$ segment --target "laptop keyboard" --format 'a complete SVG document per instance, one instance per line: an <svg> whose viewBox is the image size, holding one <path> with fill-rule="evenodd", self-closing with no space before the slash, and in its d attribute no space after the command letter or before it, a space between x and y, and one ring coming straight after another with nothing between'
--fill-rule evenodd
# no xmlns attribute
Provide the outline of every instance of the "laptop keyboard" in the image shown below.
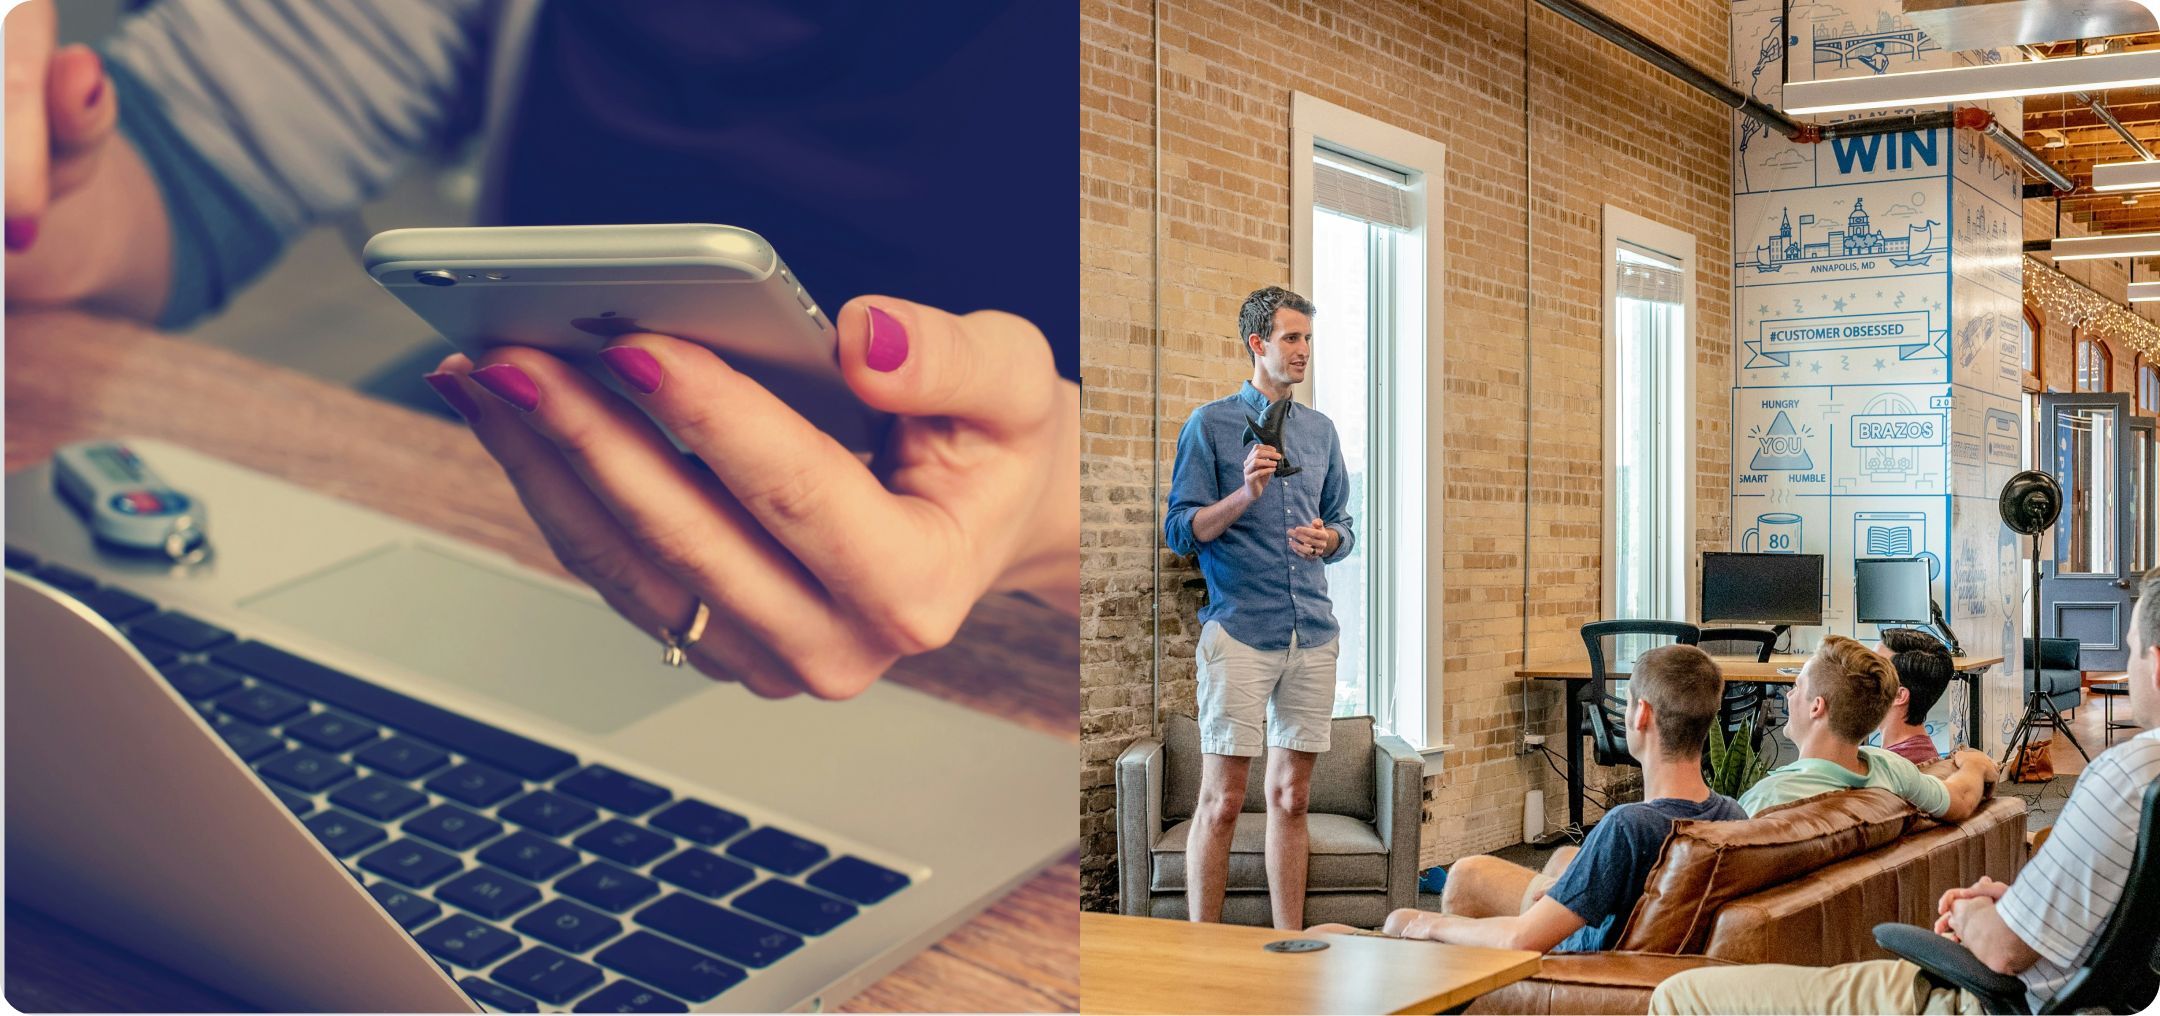
<svg viewBox="0 0 2160 1016"><path fill-rule="evenodd" d="M451 712L214 625L9 547L5 563L73 596L119 628L315 836L363 882L385 911L441 963L475 1000L496 1011L678 1012L713 999L909 886L908 876L818 842L579 758L573 753Z"/></svg>

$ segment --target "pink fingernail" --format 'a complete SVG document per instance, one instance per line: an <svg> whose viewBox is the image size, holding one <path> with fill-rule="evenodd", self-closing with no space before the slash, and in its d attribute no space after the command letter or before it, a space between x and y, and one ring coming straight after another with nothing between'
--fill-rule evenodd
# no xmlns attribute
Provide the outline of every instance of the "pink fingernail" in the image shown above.
<svg viewBox="0 0 2160 1016"><path fill-rule="evenodd" d="M640 393L653 394L658 390L664 377L662 369L657 359L644 349L634 346L617 346L601 350L599 357L612 372Z"/></svg>
<svg viewBox="0 0 2160 1016"><path fill-rule="evenodd" d="M7 219L5 223L5 245L7 250L20 252L26 250L34 243L38 233L39 223L34 219Z"/></svg>
<svg viewBox="0 0 2160 1016"><path fill-rule="evenodd" d="M478 419L480 408L463 388L456 375L448 372L438 372L425 375L424 379L442 399L462 417L469 422Z"/></svg>
<svg viewBox="0 0 2160 1016"><path fill-rule="evenodd" d="M540 396L538 387L523 371L511 364L494 364L474 371L468 376L490 393L524 412L531 412L536 409Z"/></svg>
<svg viewBox="0 0 2160 1016"><path fill-rule="evenodd" d="M865 357L866 364L873 369L882 372L890 372L898 369L905 361L909 352L908 334L901 322L880 308L872 306L868 311L871 324L870 337Z"/></svg>

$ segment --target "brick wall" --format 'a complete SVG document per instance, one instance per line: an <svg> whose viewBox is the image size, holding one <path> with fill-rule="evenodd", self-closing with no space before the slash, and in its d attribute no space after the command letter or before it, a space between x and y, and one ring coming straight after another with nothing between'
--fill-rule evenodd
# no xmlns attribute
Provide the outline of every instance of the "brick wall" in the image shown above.
<svg viewBox="0 0 2160 1016"><path fill-rule="evenodd" d="M2070 327L2064 322L2042 318L2042 383L2049 391L2072 391L2075 379L2075 351ZM2058 270L2118 304L2126 299L2129 270L2126 260L2082 260L2054 263ZM2112 356L2114 382L2110 390L2135 394L2135 374L2139 353L2126 343L2103 335L2101 341L2107 345ZM2047 240L2058 236L2054 201L2047 199L2027 199L2025 204L2025 239ZM2058 235L2068 237L2091 235L2094 231L2065 217ZM2140 316L2160 323L2160 304L2142 303L2128 305ZM2140 271L2140 282L2151 281L2151 277ZM2042 263L2051 263L2041 254Z"/></svg>
<svg viewBox="0 0 2160 1016"><path fill-rule="evenodd" d="M1194 569L1160 548L1152 520L1180 425L1195 405L1229 392L1250 371L1233 335L1237 304L1255 286L1289 282L1289 93L1299 90L1446 143L1446 359L1445 644L1446 772L1427 781L1422 865L1517 842L1525 791L1545 788L1552 822L1563 811L1564 785L1538 756L1517 756L1524 686L1511 674L1528 653L1580 651L1575 629L1599 612L1603 474L1602 429L1601 207L1607 202L1694 234L1702 263L1696 280L1698 536L1701 549L1729 545L1730 232L1729 111L1533 4L1526 36L1523 7L1467 2L1161 0L1160 303L1155 263L1156 94L1150 5L1142 0L1085 0L1082 7L1083 592L1081 813L1086 906L1115 907L1112 759L1151 728L1157 651L1164 711L1193 712ZM1605 10L1709 69L1725 66L1728 10L1723 0L1607 0ZM1529 724L1557 734L1559 695L1542 685L1531 693Z"/></svg>

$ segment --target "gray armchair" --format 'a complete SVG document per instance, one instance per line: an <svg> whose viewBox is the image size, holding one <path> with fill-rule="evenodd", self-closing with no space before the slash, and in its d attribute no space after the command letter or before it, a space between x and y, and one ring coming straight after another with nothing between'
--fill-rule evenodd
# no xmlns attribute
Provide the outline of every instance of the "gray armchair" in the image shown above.
<svg viewBox="0 0 2160 1016"><path fill-rule="evenodd" d="M2075 638L2044 638L2037 641L2041 667L2039 675L2041 689L2060 712L2068 713L2080 705L2082 697L2081 643ZM2027 638L2023 640L2026 657L2021 669L2028 694L2033 690L2032 656L2035 652L2035 639Z"/></svg>
<svg viewBox="0 0 2160 1016"><path fill-rule="evenodd" d="M1367 927L1379 926L1392 909L1415 906L1424 761L1399 737L1375 734L1370 716L1334 719L1331 750L1317 758L1307 805L1311 845L1305 924L1338 922ZM1166 717L1163 741L1142 738L1119 755L1116 770L1120 907L1124 914L1181 919L1187 916L1185 850L1199 791L1201 756L1198 726L1190 716ZM1265 821L1264 756L1253 759L1246 797L1234 831L1228 867L1223 919L1230 924L1266 925L1271 922L1264 857Z"/></svg>

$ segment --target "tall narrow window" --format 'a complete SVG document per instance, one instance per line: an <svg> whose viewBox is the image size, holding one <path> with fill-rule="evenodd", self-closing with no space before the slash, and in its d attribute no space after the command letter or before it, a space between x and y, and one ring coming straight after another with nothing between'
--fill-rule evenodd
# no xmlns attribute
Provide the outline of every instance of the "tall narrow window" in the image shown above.
<svg viewBox="0 0 2160 1016"><path fill-rule="evenodd" d="M2113 377L2111 353L2105 344L2096 338L2084 337L2076 340L2075 392L2106 392L2112 390Z"/></svg>
<svg viewBox="0 0 2160 1016"><path fill-rule="evenodd" d="M1365 714L1427 755L1428 771L1436 771L1446 732L1440 694L1443 673L1440 478L1444 475L1442 362L1444 146L1395 125L1301 94L1293 94L1291 161L1292 283L1317 303L1310 380L1296 394L1332 419L1340 438L1357 541L1345 559L1327 567L1328 592L1341 629L1335 714Z"/></svg>
<svg viewBox="0 0 2160 1016"><path fill-rule="evenodd" d="M1693 238L1608 206L1606 210L1606 404L1607 480L1605 615L1609 617L1690 620L1694 454L1691 318Z"/></svg>
<svg viewBox="0 0 2160 1016"><path fill-rule="evenodd" d="M1349 478L1349 511L1365 535L1345 559L1329 568L1329 593L1341 630L1335 714L1376 715L1389 694L1390 642L1406 621L1414 633L1423 625L1408 615L1418 597L1397 605L1391 563L1406 554L1422 558L1423 442L1395 437L1422 433L1423 404L1405 396L1399 379L1423 376L1423 251L1414 227L1409 175L1345 152L1315 147L1313 207L1313 297L1318 307L1311 399L1314 406L1330 416L1339 434Z"/></svg>
<svg viewBox="0 0 2160 1016"><path fill-rule="evenodd" d="M2138 409L2147 414L2160 414L2160 366L2149 362L2141 362L2135 372Z"/></svg>

